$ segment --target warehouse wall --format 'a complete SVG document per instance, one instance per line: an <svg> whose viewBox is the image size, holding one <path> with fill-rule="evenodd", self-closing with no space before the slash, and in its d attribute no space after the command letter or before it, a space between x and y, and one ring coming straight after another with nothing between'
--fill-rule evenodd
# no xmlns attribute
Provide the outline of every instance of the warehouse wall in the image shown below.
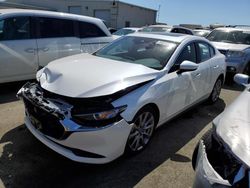
<svg viewBox="0 0 250 188"><path fill-rule="evenodd" d="M118 17L117 24L118 22L118 28L122 28L126 26L126 21L130 22L130 27L141 27L147 25L155 24L156 20L157 12L153 10L139 7L124 3L119 2Z"/></svg>
<svg viewBox="0 0 250 188"><path fill-rule="evenodd" d="M99 15L103 11L110 11L110 17L109 15L110 20L107 20L108 27L119 28L125 27L125 21L129 22L131 27L140 27L148 24L149 25L155 23L156 17L156 11L148 9L141 7L135 6L120 2L116 1L115 5L113 0L94 0L90 1L86 0L7 0L10 2L34 6L47 8L49 10L53 10L61 12L69 12L70 9L76 12L87 16L96 17L94 12L98 11Z"/></svg>

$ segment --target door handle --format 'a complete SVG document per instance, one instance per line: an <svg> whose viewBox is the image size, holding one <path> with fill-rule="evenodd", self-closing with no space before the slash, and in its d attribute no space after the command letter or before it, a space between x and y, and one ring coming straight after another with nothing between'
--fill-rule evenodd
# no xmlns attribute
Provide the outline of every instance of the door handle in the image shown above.
<svg viewBox="0 0 250 188"><path fill-rule="evenodd" d="M194 76L196 77L200 77L201 75L201 73L198 73Z"/></svg>
<svg viewBox="0 0 250 188"><path fill-rule="evenodd" d="M215 69L219 68L219 65L217 65L212 67Z"/></svg>
<svg viewBox="0 0 250 188"><path fill-rule="evenodd" d="M35 49L33 48L28 48L24 50L25 52L30 53L35 53Z"/></svg>

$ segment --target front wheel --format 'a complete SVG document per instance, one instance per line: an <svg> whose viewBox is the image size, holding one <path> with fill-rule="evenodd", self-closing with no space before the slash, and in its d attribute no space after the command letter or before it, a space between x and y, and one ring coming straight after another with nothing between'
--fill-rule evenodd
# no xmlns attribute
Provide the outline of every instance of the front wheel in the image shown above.
<svg viewBox="0 0 250 188"><path fill-rule="evenodd" d="M209 103L215 103L219 98L221 91L223 82L222 79L219 78L219 80L218 78L213 88L212 93L211 93L209 98L208 99Z"/></svg>
<svg viewBox="0 0 250 188"><path fill-rule="evenodd" d="M151 139L153 135L156 123L156 118L154 110L150 107L146 107L138 112L134 119L133 124L133 126L130 133L128 137L126 148L126 152L132 154L136 153L142 150L147 146Z"/></svg>

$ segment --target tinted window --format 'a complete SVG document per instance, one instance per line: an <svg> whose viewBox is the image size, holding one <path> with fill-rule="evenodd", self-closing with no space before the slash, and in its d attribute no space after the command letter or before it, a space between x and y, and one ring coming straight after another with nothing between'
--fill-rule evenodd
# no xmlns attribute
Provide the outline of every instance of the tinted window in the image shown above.
<svg viewBox="0 0 250 188"><path fill-rule="evenodd" d="M181 63L186 60L189 61L196 63L197 62L196 57L196 53L195 46L192 42L192 44L187 45L182 51L177 60L173 66L170 71L171 72L175 71L179 69Z"/></svg>
<svg viewBox="0 0 250 188"><path fill-rule="evenodd" d="M40 38L48 38L65 37L73 37L74 35L74 23L72 20L68 20L52 18L40 18L42 17L38 18L39 22L40 32Z"/></svg>
<svg viewBox="0 0 250 188"><path fill-rule="evenodd" d="M210 59L210 51L209 47L210 47L208 44L204 43L198 43L199 50L200 54L200 61L203 62L209 59Z"/></svg>
<svg viewBox="0 0 250 188"><path fill-rule="evenodd" d="M79 30L80 36L80 38L97 37L100 37L107 36L99 27L94 24L89 23L85 22L79 22L79 26L80 32Z"/></svg>
<svg viewBox="0 0 250 188"><path fill-rule="evenodd" d="M30 39L31 37L30 21L29 17L17 17L13 18L9 18L0 21L0 40L15 40L26 39Z"/></svg>
<svg viewBox="0 0 250 188"><path fill-rule="evenodd" d="M129 63L138 64L146 66L158 70L164 68L168 61L171 56L175 50L178 44L173 42L158 39L139 37L129 36L125 36L125 37L112 43L95 53L96 56L112 59L119 61L123 61Z"/></svg>

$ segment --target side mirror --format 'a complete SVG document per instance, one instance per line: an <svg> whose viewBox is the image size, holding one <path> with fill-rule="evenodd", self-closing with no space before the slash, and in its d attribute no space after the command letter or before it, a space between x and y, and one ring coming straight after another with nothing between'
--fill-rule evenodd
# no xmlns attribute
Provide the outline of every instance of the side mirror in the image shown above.
<svg viewBox="0 0 250 188"><path fill-rule="evenodd" d="M193 62L185 60L186 61L183 61L180 65L180 72L193 71L197 70L199 66L199 65Z"/></svg>
<svg viewBox="0 0 250 188"><path fill-rule="evenodd" d="M249 84L250 82L250 77L248 75L242 74L236 74L234 77L234 81L238 84L245 86Z"/></svg>

